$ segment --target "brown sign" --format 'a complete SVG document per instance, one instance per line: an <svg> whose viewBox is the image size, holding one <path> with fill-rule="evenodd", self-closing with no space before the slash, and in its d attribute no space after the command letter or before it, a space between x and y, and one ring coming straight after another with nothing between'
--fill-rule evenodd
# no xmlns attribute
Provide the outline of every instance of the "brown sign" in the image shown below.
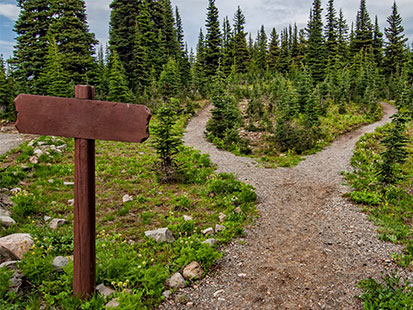
<svg viewBox="0 0 413 310"><path fill-rule="evenodd" d="M27 95L21 94L15 100L16 109L18 113L16 127L22 133L71 137L75 137L75 154L74 159L75 163L74 210L74 265L73 292L76 297L84 298L93 294L96 286L95 205L95 139L129 142L141 142L147 139L149 135L149 121L151 116L150 112L145 106L92 100L94 96L94 88L90 86L77 85L75 89L75 98L67 98Z"/></svg>
<svg viewBox="0 0 413 310"><path fill-rule="evenodd" d="M20 94L15 100L17 115L17 119L16 128L22 133L82 138L87 139L120 141L125 142L141 142L147 139L149 135L148 127L151 114L145 106L139 105L80 99Z"/></svg>

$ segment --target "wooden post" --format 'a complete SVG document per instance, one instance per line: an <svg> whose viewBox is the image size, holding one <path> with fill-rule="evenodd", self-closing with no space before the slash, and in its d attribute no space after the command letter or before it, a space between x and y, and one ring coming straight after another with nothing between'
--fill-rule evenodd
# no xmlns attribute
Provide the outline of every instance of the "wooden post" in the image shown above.
<svg viewBox="0 0 413 310"><path fill-rule="evenodd" d="M73 293L75 297L84 298L93 295L96 285L96 272L95 215L95 140L89 139L75 138L75 160L74 217L74 264ZM77 85L75 89L75 98L80 99L94 99L94 88L90 86Z"/></svg>

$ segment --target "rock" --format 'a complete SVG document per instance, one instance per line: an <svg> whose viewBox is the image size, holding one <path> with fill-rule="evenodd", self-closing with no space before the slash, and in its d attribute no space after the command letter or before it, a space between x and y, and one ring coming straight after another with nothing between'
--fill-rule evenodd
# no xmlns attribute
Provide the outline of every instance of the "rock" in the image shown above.
<svg viewBox="0 0 413 310"><path fill-rule="evenodd" d="M4 226L9 227L14 224L16 223L11 217L7 216L0 216L0 224Z"/></svg>
<svg viewBox="0 0 413 310"><path fill-rule="evenodd" d="M167 290L162 293L162 294L165 298L166 299L170 297L171 293L171 291L169 290Z"/></svg>
<svg viewBox="0 0 413 310"><path fill-rule="evenodd" d="M115 298L113 299L105 305L105 309L115 308L119 306L120 305L119 302L119 298Z"/></svg>
<svg viewBox="0 0 413 310"><path fill-rule="evenodd" d="M208 239L202 242L204 244L206 244L210 246L211 247L213 247L217 242L217 240L213 238L209 238L211 239Z"/></svg>
<svg viewBox="0 0 413 310"><path fill-rule="evenodd" d="M10 212L1 208L0 209L0 216L6 216L6 217L10 216Z"/></svg>
<svg viewBox="0 0 413 310"><path fill-rule="evenodd" d="M53 230L55 230L59 227L57 226L61 226L64 225L67 221L64 219L52 219L49 224L49 227Z"/></svg>
<svg viewBox="0 0 413 310"><path fill-rule="evenodd" d="M201 279L204 272L201 266L198 262L194 261L193 260L190 264L185 267L183 271L183 275L185 279Z"/></svg>
<svg viewBox="0 0 413 310"><path fill-rule="evenodd" d="M49 222L52 218L49 216L44 216L44 221Z"/></svg>
<svg viewBox="0 0 413 310"><path fill-rule="evenodd" d="M62 183L66 186L73 186L74 184L74 182L64 182Z"/></svg>
<svg viewBox="0 0 413 310"><path fill-rule="evenodd" d="M224 222L227 216L228 215L223 214L225 213L220 213L219 216L219 220L220 222Z"/></svg>
<svg viewBox="0 0 413 310"><path fill-rule="evenodd" d="M0 246L2 246L6 248L12 252L18 259L22 259L23 255L28 251L29 251L34 243L30 234L21 233L18 233L10 235L0 238Z"/></svg>
<svg viewBox="0 0 413 310"><path fill-rule="evenodd" d="M39 159L35 156L30 156L29 158L29 162L32 164L37 164L39 163Z"/></svg>
<svg viewBox="0 0 413 310"><path fill-rule="evenodd" d="M242 213L242 209L240 207L236 207L234 211L236 214L241 214Z"/></svg>
<svg viewBox="0 0 413 310"><path fill-rule="evenodd" d="M9 287L9 291L14 291L12 292L18 293L19 290L23 282L23 278L24 278L23 274L19 271L16 271L10 279L9 282L10 283Z"/></svg>
<svg viewBox="0 0 413 310"><path fill-rule="evenodd" d="M27 145L28 146L33 146L35 142L35 140L31 140Z"/></svg>
<svg viewBox="0 0 413 310"><path fill-rule="evenodd" d="M44 154L44 153L41 149L37 148L35 150L34 148L33 154L37 157L39 157Z"/></svg>
<svg viewBox="0 0 413 310"><path fill-rule="evenodd" d="M74 199L70 199L67 201L69 206L74 206Z"/></svg>
<svg viewBox="0 0 413 310"><path fill-rule="evenodd" d="M13 188L9 191L13 194L14 194L21 191L21 188L17 187Z"/></svg>
<svg viewBox="0 0 413 310"><path fill-rule="evenodd" d="M48 182L50 183L54 183L54 179L49 179Z"/></svg>
<svg viewBox="0 0 413 310"><path fill-rule="evenodd" d="M176 240L175 239L171 231L167 228L160 228L160 229L148 231L145 231L145 236L146 236L153 239L157 242L167 242L172 243Z"/></svg>
<svg viewBox="0 0 413 310"><path fill-rule="evenodd" d="M13 203L9 196L3 196L2 198L2 202L5 204L10 206L14 204Z"/></svg>
<svg viewBox="0 0 413 310"><path fill-rule="evenodd" d="M212 235L214 233L214 229L211 227L205 229L201 232L205 235Z"/></svg>
<svg viewBox="0 0 413 310"><path fill-rule="evenodd" d="M224 290L222 289L219 290L213 293L213 296L216 297L220 294L224 292Z"/></svg>
<svg viewBox="0 0 413 310"><path fill-rule="evenodd" d="M6 261L0 264L0 269L4 267L5 267L10 270L17 270L17 263L20 261L16 260L12 260L14 261Z"/></svg>
<svg viewBox="0 0 413 310"><path fill-rule="evenodd" d="M127 194L123 196L122 199L123 203L129 202L133 200L133 197Z"/></svg>
<svg viewBox="0 0 413 310"><path fill-rule="evenodd" d="M238 276L239 277L243 278L247 277L247 274L243 273L239 273Z"/></svg>
<svg viewBox="0 0 413 310"><path fill-rule="evenodd" d="M224 230L225 230L225 226L217 224L216 223L215 230L216 232L220 232Z"/></svg>
<svg viewBox="0 0 413 310"><path fill-rule="evenodd" d="M170 279L167 280L166 283L167 286L173 289L184 288L186 285L184 277L178 272L174 274L173 274Z"/></svg>
<svg viewBox="0 0 413 310"><path fill-rule="evenodd" d="M103 284L98 284L100 285L96 286L96 291L98 292L106 298L115 293L115 290L112 289L108 287Z"/></svg>
<svg viewBox="0 0 413 310"><path fill-rule="evenodd" d="M63 271L63 268L69 263L70 259L67 257L62 256L58 256L54 258L52 262L53 267L58 271Z"/></svg>
<svg viewBox="0 0 413 310"><path fill-rule="evenodd" d="M2 263L10 261L18 260L18 257L12 252L7 248L2 246L0 246L0 263Z"/></svg>
<svg viewBox="0 0 413 310"><path fill-rule="evenodd" d="M190 221L191 221L194 219L190 216L184 215L183 217L185 222Z"/></svg>
<svg viewBox="0 0 413 310"><path fill-rule="evenodd" d="M60 145L56 147L58 150L62 150L66 149L67 145L65 144L61 144L63 145Z"/></svg>

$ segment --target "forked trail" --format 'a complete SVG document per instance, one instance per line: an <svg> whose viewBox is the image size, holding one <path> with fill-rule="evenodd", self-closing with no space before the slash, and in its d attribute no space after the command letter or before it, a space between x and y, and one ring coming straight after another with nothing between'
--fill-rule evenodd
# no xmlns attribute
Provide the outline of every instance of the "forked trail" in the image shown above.
<svg viewBox="0 0 413 310"><path fill-rule="evenodd" d="M228 246L215 274L200 281L195 287L186 289L165 302L159 309L203 309L207 310L254 309L361 309L361 302L353 297L359 293L355 287L356 281L369 277L380 278L383 270L389 271L395 267L391 259L392 252L399 250L397 246L377 240L376 228L358 208L341 195L348 190L342 183L341 171L350 169L349 164L353 148L360 136L387 122L395 110L391 105L383 104L384 116L381 121L361 128L340 138L325 150L309 157L294 168L265 169L260 167L253 159L239 157L218 149L204 139L205 126L210 114L210 107L202 112L188 124L185 143L211 156L211 160L218 165L218 171L232 173L255 187L259 200L258 208L260 216L256 224L247 231L244 241L238 240ZM188 298L178 298L184 293Z"/></svg>

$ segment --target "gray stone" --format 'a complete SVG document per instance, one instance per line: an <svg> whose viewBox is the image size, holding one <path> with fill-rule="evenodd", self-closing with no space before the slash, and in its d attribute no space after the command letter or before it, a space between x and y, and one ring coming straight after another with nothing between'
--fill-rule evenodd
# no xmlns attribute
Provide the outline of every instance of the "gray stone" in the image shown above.
<svg viewBox="0 0 413 310"><path fill-rule="evenodd" d="M211 227L205 229L201 232L205 235L212 235L214 233L214 229Z"/></svg>
<svg viewBox="0 0 413 310"><path fill-rule="evenodd" d="M217 224L216 223L215 230L216 232L220 232L224 230L225 230L225 226Z"/></svg>
<svg viewBox="0 0 413 310"><path fill-rule="evenodd" d="M14 204L13 203L10 197L5 195L2 197L2 202L5 204L10 206Z"/></svg>
<svg viewBox="0 0 413 310"><path fill-rule="evenodd" d="M74 206L74 199L69 199L68 202L69 207L70 206Z"/></svg>
<svg viewBox="0 0 413 310"><path fill-rule="evenodd" d="M34 148L33 154L37 157L39 157L44 154L44 153L41 149L37 148L35 150Z"/></svg>
<svg viewBox="0 0 413 310"><path fill-rule="evenodd" d="M211 247L213 247L217 242L217 240L213 238L209 238L211 239L208 239L202 242L204 244L206 244L210 246Z"/></svg>
<svg viewBox="0 0 413 310"><path fill-rule="evenodd" d="M74 182L64 182L62 183L66 186L73 186L74 184Z"/></svg>
<svg viewBox="0 0 413 310"><path fill-rule="evenodd" d="M166 299L170 297L171 293L171 291L169 290L167 290L162 293L162 294L165 298Z"/></svg>
<svg viewBox="0 0 413 310"><path fill-rule="evenodd" d="M178 272L174 274L173 274L170 279L167 280L166 283L167 286L173 289L184 288L186 285L184 277Z"/></svg>
<svg viewBox="0 0 413 310"><path fill-rule="evenodd" d="M17 263L20 261L16 260L12 260L14 261L7 261L0 264L0 269L4 267L5 267L10 270L17 270Z"/></svg>
<svg viewBox="0 0 413 310"><path fill-rule="evenodd" d="M4 226L9 227L14 224L16 223L11 217L7 216L0 216L0 224Z"/></svg>
<svg viewBox="0 0 413 310"><path fill-rule="evenodd" d="M190 221L191 221L194 219L190 216L184 215L183 217L185 222Z"/></svg>
<svg viewBox="0 0 413 310"><path fill-rule="evenodd" d="M55 230L60 226L64 225L67 221L64 219L52 219L49 224L49 227L53 230Z"/></svg>
<svg viewBox="0 0 413 310"><path fill-rule="evenodd" d="M19 290L23 282L23 278L24 278L23 274L19 271L16 271L10 279L9 282L10 283L9 287L9 291L14 291L12 292L18 293Z"/></svg>
<svg viewBox="0 0 413 310"><path fill-rule="evenodd" d="M58 256L54 258L52 262L53 267L58 271L63 271L63 268L69 263L70 259L67 257L62 256Z"/></svg>
<svg viewBox="0 0 413 310"><path fill-rule="evenodd" d="M120 305L119 302L119 298L114 298L105 305L105 309L109 309L118 307Z"/></svg>
<svg viewBox="0 0 413 310"><path fill-rule="evenodd" d="M2 246L6 248L12 252L18 259L22 259L23 255L30 250L34 243L30 234L21 233L18 233L10 235L0 238L0 246Z"/></svg>
<svg viewBox="0 0 413 310"><path fill-rule="evenodd" d="M66 149L67 145L65 144L63 144L56 147L56 148L60 150L62 150Z"/></svg>
<svg viewBox="0 0 413 310"><path fill-rule="evenodd" d="M0 209L0 216L7 216L5 217L10 216L10 212L1 208Z"/></svg>
<svg viewBox="0 0 413 310"><path fill-rule="evenodd" d="M129 202L133 200L133 197L127 194L123 196L122 199L123 203Z"/></svg>
<svg viewBox="0 0 413 310"><path fill-rule="evenodd" d="M240 214L242 213L242 209L240 207L236 207L234 211L235 213Z"/></svg>
<svg viewBox="0 0 413 310"><path fill-rule="evenodd" d="M17 187L13 188L9 191L13 194L14 194L21 191L21 188Z"/></svg>
<svg viewBox="0 0 413 310"><path fill-rule="evenodd" d="M160 229L148 231L145 231L145 235L146 237L154 239L157 242L167 242L172 243L176 240L175 239L171 231L167 228L160 228Z"/></svg>
<svg viewBox="0 0 413 310"><path fill-rule="evenodd" d="M185 279L201 279L204 272L201 266L198 262L194 261L193 260L190 264L185 267L183 271L183 275Z"/></svg>
<svg viewBox="0 0 413 310"><path fill-rule="evenodd" d="M7 248L2 246L0 246L0 263L5 263L3 262L18 260L18 257L12 252Z"/></svg>
<svg viewBox="0 0 413 310"><path fill-rule="evenodd" d="M39 159L35 156L30 156L29 158L29 162L32 164L37 164L39 163Z"/></svg>
<svg viewBox="0 0 413 310"><path fill-rule="evenodd" d="M53 218L49 216L44 216L44 221L48 222Z"/></svg>
<svg viewBox="0 0 413 310"><path fill-rule="evenodd" d="M27 145L28 146L33 146L35 142L35 140L31 140Z"/></svg>
<svg viewBox="0 0 413 310"><path fill-rule="evenodd" d="M96 291L98 292L106 298L115 293L115 290L112 289L108 287L103 284L98 284L100 285L96 286Z"/></svg>
<svg viewBox="0 0 413 310"><path fill-rule="evenodd" d="M220 222L224 222L227 216L223 213L220 213L219 216L219 220Z"/></svg>

